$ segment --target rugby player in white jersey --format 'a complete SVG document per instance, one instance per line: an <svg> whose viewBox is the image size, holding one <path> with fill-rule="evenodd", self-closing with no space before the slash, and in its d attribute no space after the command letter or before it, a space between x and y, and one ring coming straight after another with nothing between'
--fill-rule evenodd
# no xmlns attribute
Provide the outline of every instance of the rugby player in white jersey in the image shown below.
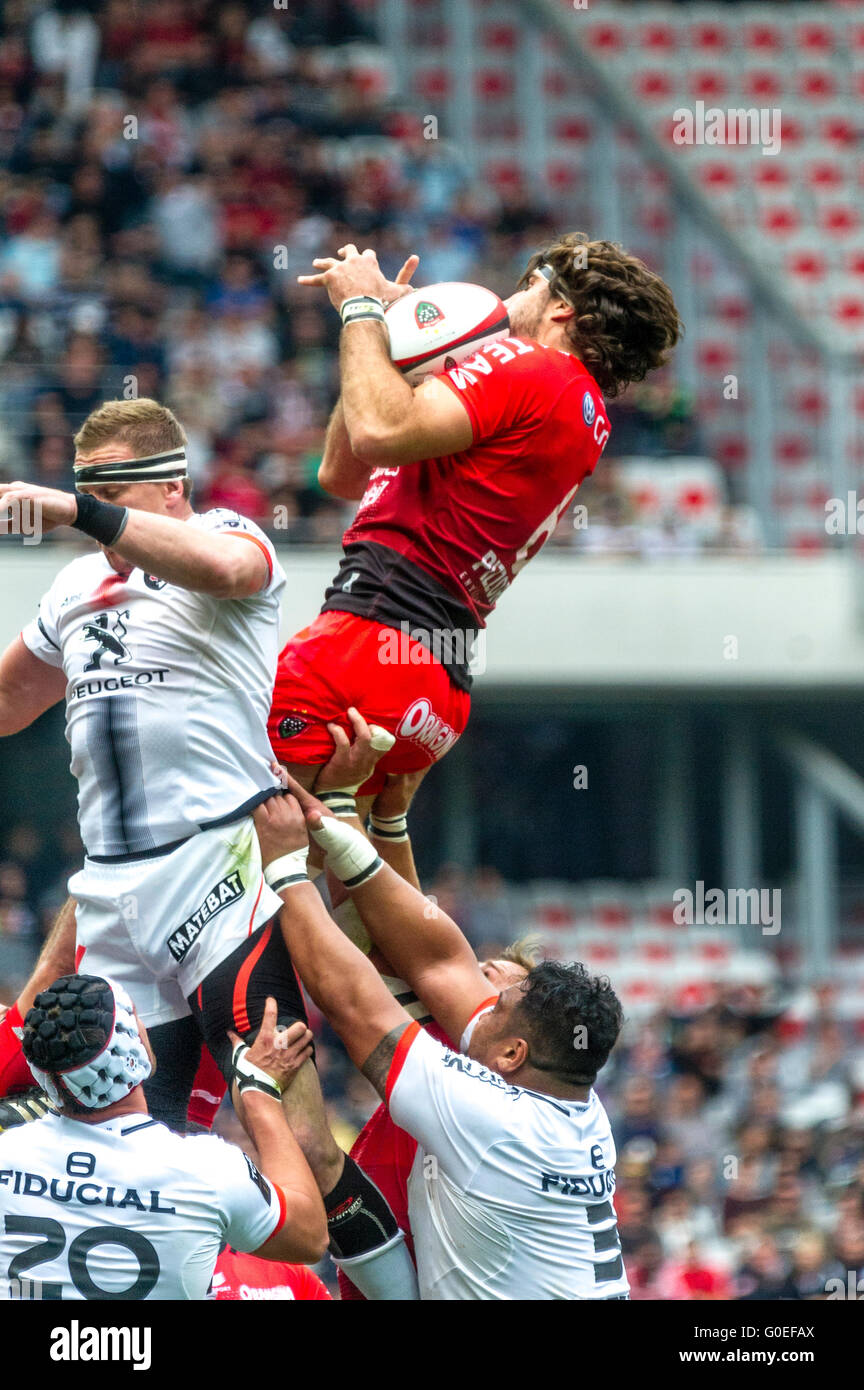
<svg viewBox="0 0 864 1390"><path fill-rule="evenodd" d="M0 486L0 508L38 502L44 531L69 524L97 541L100 549L66 564L41 602L39 614L0 657L0 735L16 733L65 696L72 770L79 784L79 820L86 864L68 883L77 908L65 911L28 988L0 1025L0 1075L19 1044L22 1011L46 982L77 967L118 980L135 999L160 1065L146 1092L153 1116L182 1131L203 1037L225 1076L230 1060L228 1029L249 1038L260 1024L265 998L276 997L282 1023L306 1018L299 986L276 921L281 901L265 880L251 811L279 791L266 730L278 650L279 596L286 580L271 543L257 525L227 509L198 514L191 507L183 430L170 411L153 400L109 401L90 416L76 436L74 494L17 482ZM325 1197L335 1258L360 1261L374 1297L414 1297L414 1272L385 1199L330 1135L312 1061L286 1101L292 1123Z"/></svg>
<svg viewBox="0 0 864 1390"><path fill-rule="evenodd" d="M326 1216L315 1179L286 1121L279 1098L310 1054L312 1034L300 1021L278 1037L276 999L269 999L256 1043L249 1049L234 1038L234 1098L259 1155L260 1169L238 1148L212 1136L179 1137L149 1116L142 1086L153 1066L152 1049L127 993L117 982L81 974L62 977L37 996L24 1024L24 1051L34 1075L55 1104L57 1111L0 1135L0 1289L5 1297L74 1300L204 1299L222 1242L272 1261L317 1262L328 1243Z"/></svg>
<svg viewBox="0 0 864 1390"><path fill-rule="evenodd" d="M629 1295L613 1204L616 1152L608 1118L592 1084L617 1040L622 1021L621 1006L608 981L590 977L582 965L547 961L531 968L523 980L494 994L469 944L456 924L381 860L359 829L334 816L298 783L290 781L294 797L265 803L254 812L265 864L277 874L285 904L281 926L308 992L340 1034L352 1058L386 1101L394 1122L419 1142L408 1182L408 1202L423 1300L626 1299ZM394 964L449 1037L461 1039L458 1053L433 1039L395 1000L368 959L339 931L306 876L307 829L326 854L327 866L349 889L373 941Z"/></svg>

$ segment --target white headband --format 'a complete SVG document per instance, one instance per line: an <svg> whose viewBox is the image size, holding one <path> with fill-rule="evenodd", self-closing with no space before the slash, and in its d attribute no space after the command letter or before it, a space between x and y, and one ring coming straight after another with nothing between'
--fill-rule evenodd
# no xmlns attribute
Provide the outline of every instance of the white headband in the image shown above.
<svg viewBox="0 0 864 1390"><path fill-rule="evenodd" d="M83 462L73 464L76 485L122 482L155 481L162 482L185 478L189 475L185 449L181 447L138 459L109 461L95 464Z"/></svg>

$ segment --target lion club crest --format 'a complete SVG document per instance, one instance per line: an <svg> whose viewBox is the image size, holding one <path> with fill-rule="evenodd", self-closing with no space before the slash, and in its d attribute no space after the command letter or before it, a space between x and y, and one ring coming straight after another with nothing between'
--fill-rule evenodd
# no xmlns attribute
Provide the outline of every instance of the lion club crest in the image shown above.
<svg viewBox="0 0 864 1390"><path fill-rule="evenodd" d="M420 301L415 308L415 320L418 327L423 328L431 326L444 318L444 315L438 306L429 301Z"/></svg>

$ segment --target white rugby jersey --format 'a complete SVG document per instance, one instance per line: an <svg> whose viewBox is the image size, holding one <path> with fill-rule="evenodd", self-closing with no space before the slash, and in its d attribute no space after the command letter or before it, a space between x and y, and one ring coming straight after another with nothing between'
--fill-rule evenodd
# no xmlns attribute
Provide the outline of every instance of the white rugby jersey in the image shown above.
<svg viewBox="0 0 864 1390"><path fill-rule="evenodd" d="M613 1203L616 1151L606 1111L593 1089L586 1103L564 1101L512 1085L463 1053L452 1052L413 1023L400 1040L387 1082L387 1101L393 1120L419 1141L407 1188L421 1300L573 1300L609 1298L628 1294ZM470 1029L461 1043L466 1048Z"/></svg>
<svg viewBox="0 0 864 1390"><path fill-rule="evenodd" d="M39 659L64 670L67 678L67 738L71 747L71 770L79 785L79 824L89 857L137 854L173 843L251 803L275 783L268 766L272 756L266 729L278 657L279 596L286 580L272 546L260 528L233 511L216 509L191 516L186 524L203 530L252 535L267 555L271 576L264 590L246 599L219 599L166 583L136 568L125 580L112 569L102 551L75 559L60 572L40 605L39 616L21 632L26 645Z"/></svg>
<svg viewBox="0 0 864 1390"><path fill-rule="evenodd" d="M260 1247L283 1223L282 1197L241 1150L213 1136L180 1137L146 1115L137 1114L92 1124L55 1115L0 1134L0 1297L71 1300L126 1299L205 1299L222 1241L246 1253Z"/></svg>

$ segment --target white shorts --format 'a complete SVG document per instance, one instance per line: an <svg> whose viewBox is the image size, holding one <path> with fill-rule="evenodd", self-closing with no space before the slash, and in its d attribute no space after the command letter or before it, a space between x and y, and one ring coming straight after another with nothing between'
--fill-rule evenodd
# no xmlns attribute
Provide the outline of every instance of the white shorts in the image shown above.
<svg viewBox="0 0 864 1390"><path fill-rule="evenodd" d="M279 911L282 900L264 883L259 844L251 816L233 824L201 832L165 856L105 864L85 859L84 868L69 879L68 890L77 903L76 921L80 971L93 975L107 974L126 987L146 1027L185 1017L190 1011L186 1001L202 982L238 945Z"/></svg>

